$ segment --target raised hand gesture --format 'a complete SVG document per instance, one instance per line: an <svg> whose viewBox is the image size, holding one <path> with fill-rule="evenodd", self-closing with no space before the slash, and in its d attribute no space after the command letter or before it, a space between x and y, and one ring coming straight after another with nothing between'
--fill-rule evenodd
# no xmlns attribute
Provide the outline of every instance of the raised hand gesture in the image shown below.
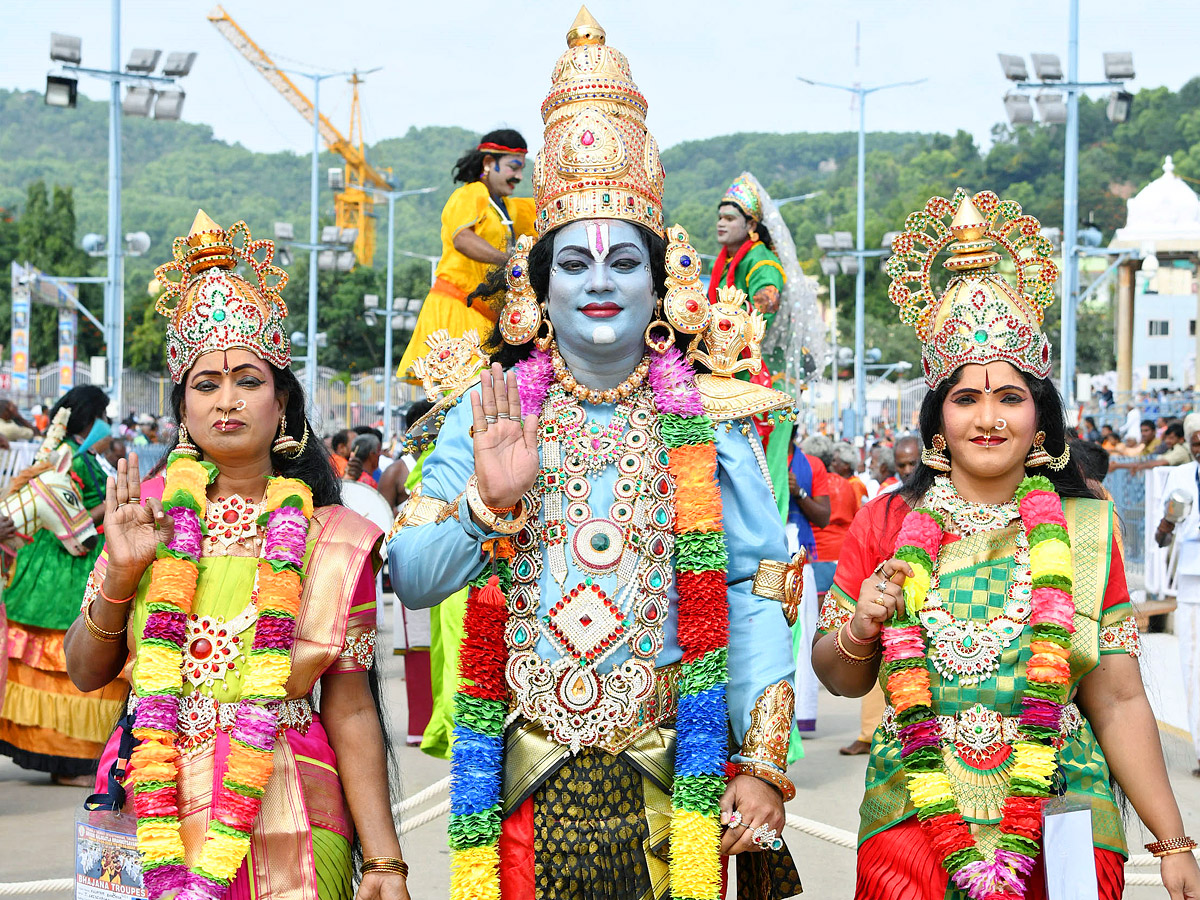
<svg viewBox="0 0 1200 900"><path fill-rule="evenodd" d="M515 506L523 494L532 488L540 466L537 439L538 420L534 415L522 422L519 395L515 375L511 370L506 379L501 366L497 363L481 372L480 392L471 394L473 448L478 489L481 499L491 510Z"/></svg>
<svg viewBox="0 0 1200 900"><path fill-rule="evenodd" d="M159 542L169 542L173 536L173 519L164 513L160 499L149 498L141 505L137 453L131 453L128 462L124 459L118 460L116 477L109 476L106 486L104 526L108 561L106 580L116 592L105 589L109 596L122 597L132 593L145 570L155 558Z"/></svg>

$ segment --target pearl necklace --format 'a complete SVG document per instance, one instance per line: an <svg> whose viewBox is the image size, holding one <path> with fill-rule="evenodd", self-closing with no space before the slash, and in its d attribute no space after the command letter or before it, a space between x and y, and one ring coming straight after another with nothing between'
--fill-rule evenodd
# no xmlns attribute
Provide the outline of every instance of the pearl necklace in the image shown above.
<svg viewBox="0 0 1200 900"><path fill-rule="evenodd" d="M602 390L591 389L579 383L568 369L555 344L550 351L555 381L578 400L592 404L611 404L628 397L644 383L650 364L649 355L644 356L632 373L620 384L613 388Z"/></svg>

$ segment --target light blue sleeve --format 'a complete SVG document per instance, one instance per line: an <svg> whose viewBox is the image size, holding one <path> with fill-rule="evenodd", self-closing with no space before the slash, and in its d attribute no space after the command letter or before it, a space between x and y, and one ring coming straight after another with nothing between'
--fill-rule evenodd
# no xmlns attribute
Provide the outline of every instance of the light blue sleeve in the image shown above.
<svg viewBox="0 0 1200 900"><path fill-rule="evenodd" d="M788 560L785 531L773 496L749 442L760 440L752 428L748 437L737 426L730 432L718 423L717 436L718 465L729 566L727 575L730 629L727 698L729 716L736 745L740 746L750 725L753 706L767 687L783 680L794 686L795 662L792 653L790 631L779 602L752 594L752 581L761 559ZM734 762L746 761L739 755L734 755Z"/></svg>
<svg viewBox="0 0 1200 900"><path fill-rule="evenodd" d="M487 560L482 544L498 535L483 531L471 520L465 497L458 500L458 517L440 522L402 528L390 540L388 547L392 585L400 601L409 609L433 607L461 589L480 572ZM434 449L423 465L422 495L452 503L462 493L474 468L473 448L468 429L471 419L469 398L464 394L459 403L447 413Z"/></svg>

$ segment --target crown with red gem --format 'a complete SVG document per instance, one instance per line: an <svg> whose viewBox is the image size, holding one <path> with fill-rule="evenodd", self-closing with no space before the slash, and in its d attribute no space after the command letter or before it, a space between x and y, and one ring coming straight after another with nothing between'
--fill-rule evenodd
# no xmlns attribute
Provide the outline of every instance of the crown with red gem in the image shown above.
<svg viewBox="0 0 1200 900"><path fill-rule="evenodd" d="M621 52L607 45L605 31L583 6L567 35L568 50L559 58L552 72L552 88L540 108L545 126L544 144L535 161L533 176L536 204L536 229L539 236L558 226L579 219L614 218L640 223L663 235L662 193L665 176L656 142L645 126L647 103L632 78L628 60Z"/></svg>
<svg viewBox="0 0 1200 900"><path fill-rule="evenodd" d="M936 196L905 220L905 230L892 241L893 255L884 268L891 279L889 297L900 309L900 320L914 327L923 345L922 362L927 385L933 390L962 365L1002 360L1035 377L1046 378L1051 370L1050 346L1041 328L1045 310L1053 301L1058 269L1051 257L1052 245L1041 233L1040 223L1033 216L1023 215L1019 204L985 191L971 197L960 187L951 200ZM939 297L930 278L936 257L944 250L950 253L943 266L953 275ZM1016 273L1015 286L995 269L1003 258L996 246L1004 250Z"/></svg>
<svg viewBox="0 0 1200 900"><path fill-rule="evenodd" d="M274 243L267 239L254 241L246 222L240 221L226 231L200 209L188 235L173 241L173 260L156 268L155 277L164 290L156 303L156 311L170 320L167 329L167 362L172 379L178 383L201 355L215 350L246 349L280 369L290 364L290 344L282 322L289 313L280 293L288 280L286 272L273 264ZM255 275L254 285L235 271L239 263L248 266Z"/></svg>

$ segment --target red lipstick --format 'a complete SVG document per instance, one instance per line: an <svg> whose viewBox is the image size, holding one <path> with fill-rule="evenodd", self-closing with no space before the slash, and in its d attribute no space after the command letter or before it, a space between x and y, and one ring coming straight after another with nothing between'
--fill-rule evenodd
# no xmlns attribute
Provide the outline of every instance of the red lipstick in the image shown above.
<svg viewBox="0 0 1200 900"><path fill-rule="evenodd" d="M610 318L615 316L621 312L622 308L617 304L610 302L604 302L602 303L591 303L586 305L582 308L582 312L587 316L593 318Z"/></svg>

